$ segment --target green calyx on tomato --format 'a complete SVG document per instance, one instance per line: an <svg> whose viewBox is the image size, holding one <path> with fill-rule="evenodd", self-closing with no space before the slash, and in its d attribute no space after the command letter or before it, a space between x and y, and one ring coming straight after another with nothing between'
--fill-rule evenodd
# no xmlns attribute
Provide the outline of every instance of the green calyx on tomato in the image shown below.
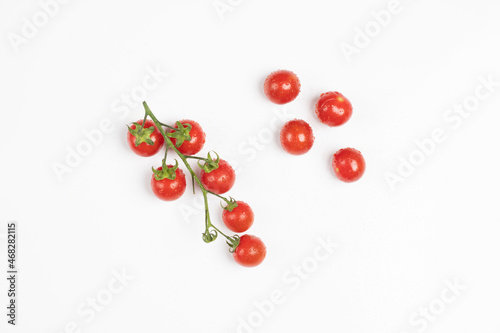
<svg viewBox="0 0 500 333"><path fill-rule="evenodd" d="M177 148L181 146L184 142L184 141L188 141L191 140L190 132L192 128L192 125L187 123L188 124L182 124L181 122L177 121L176 123L177 127L174 132L168 133L166 133L166 135L177 140L175 145Z"/></svg>
<svg viewBox="0 0 500 333"><path fill-rule="evenodd" d="M151 134L155 131L155 127L153 126L147 128L143 128L145 124L140 124L136 122L133 122L133 125L135 125L135 129L133 129L129 126L127 125L129 131L131 135L132 135L136 138L135 143L136 148L139 145L144 142L148 144L149 145L154 145L154 141L151 138Z"/></svg>
<svg viewBox="0 0 500 333"><path fill-rule="evenodd" d="M231 197L229 197L230 199L228 200L226 199L227 206L223 207L221 202L221 207L225 210L229 211L230 213L234 208L238 207L238 205L235 199Z"/></svg>
<svg viewBox="0 0 500 333"><path fill-rule="evenodd" d="M229 246L229 252L233 254L240 243L240 237L237 235L233 235L235 236L228 237L226 242Z"/></svg>
<svg viewBox="0 0 500 333"><path fill-rule="evenodd" d="M175 160L175 165L171 167L167 167L165 160L163 160L162 163L162 169L158 170L153 167L152 166L152 170L154 174L154 178L159 181L165 179L175 180L176 176L176 171L178 167L178 162L179 161Z"/></svg>
<svg viewBox="0 0 500 333"><path fill-rule="evenodd" d="M198 163L199 167L207 173L209 173L219 167L220 158L218 154L214 151L214 152L217 156L217 158L215 160L211 157L210 152L207 154L207 158L202 160L206 163L202 164L200 162L199 160Z"/></svg>

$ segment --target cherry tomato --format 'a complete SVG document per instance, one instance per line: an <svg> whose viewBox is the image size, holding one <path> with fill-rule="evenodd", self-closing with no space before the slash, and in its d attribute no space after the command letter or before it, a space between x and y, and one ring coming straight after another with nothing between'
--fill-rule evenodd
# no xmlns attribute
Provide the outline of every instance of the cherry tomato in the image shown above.
<svg viewBox="0 0 500 333"><path fill-rule="evenodd" d="M137 138L129 132L127 132L127 139L128 143L132 150L138 155L146 157L151 156L157 153L162 147L164 143L164 138L154 124L154 122L150 120L146 120L146 124L144 128L146 129L154 126L155 130L151 133L150 138L155 144L151 145L145 142L140 143L137 147L135 144ZM136 128L136 124L129 127L133 130L137 129ZM137 123L142 126L143 120L138 120Z"/></svg>
<svg viewBox="0 0 500 333"><path fill-rule="evenodd" d="M259 265L264 259L266 255L266 248L264 243L258 237L246 234L241 236L239 245L237 246L233 255L234 260L239 264L246 267L253 267Z"/></svg>
<svg viewBox="0 0 500 333"><path fill-rule="evenodd" d="M230 211L226 209L223 210L222 217L224 223L228 229L234 232L239 233L247 231L252 225L254 220L254 213L249 205L242 201L237 201L237 206Z"/></svg>
<svg viewBox="0 0 500 333"><path fill-rule="evenodd" d="M205 133L201 127L196 121L190 120L180 120L180 124L191 124L192 127L189 133L192 139L188 141L187 140L183 142L181 146L176 148L183 154L186 155L194 155L198 153L203 148L205 141L205 137L206 137ZM170 138L170 139L175 146L176 143L176 138ZM177 124L173 127L177 128ZM174 132L171 129L170 132Z"/></svg>
<svg viewBox="0 0 500 333"><path fill-rule="evenodd" d="M158 198L167 201L172 201L180 198L185 191L186 187L186 178L184 172L178 167L175 172L176 175L174 181L167 178L160 180L156 180L153 173L151 181L151 186L154 193ZM158 170L162 170L162 166L156 169ZM172 165L168 165L168 167L172 167Z"/></svg>
<svg viewBox="0 0 500 333"><path fill-rule="evenodd" d="M332 127L341 125L347 122L351 118L352 114L352 105L348 99L338 92L327 92L322 94L316 104L315 112L321 122L328 125Z"/></svg>
<svg viewBox="0 0 500 333"><path fill-rule="evenodd" d="M307 153L312 147L315 139L313 133L311 126L303 120L297 119L289 121L282 127L280 135L280 139L281 145L285 151L291 154L296 155L301 155Z"/></svg>
<svg viewBox="0 0 500 333"><path fill-rule="evenodd" d="M278 104L285 104L294 100L299 94L301 85L297 75L290 71L286 70L279 70L270 74L266 79L264 85L264 92L268 99L272 102Z"/></svg>
<svg viewBox="0 0 500 333"><path fill-rule="evenodd" d="M332 166L336 176L340 180L348 183L357 181L361 178L365 171L366 165L365 161L360 151L352 148L344 148L336 152L333 157Z"/></svg>
<svg viewBox="0 0 500 333"><path fill-rule="evenodd" d="M235 182L236 175L234 170L226 161L221 159L219 162L219 166L218 168L208 173L201 169L201 175L200 179L204 187L209 191L213 192L217 194L221 194L225 193L231 189Z"/></svg>

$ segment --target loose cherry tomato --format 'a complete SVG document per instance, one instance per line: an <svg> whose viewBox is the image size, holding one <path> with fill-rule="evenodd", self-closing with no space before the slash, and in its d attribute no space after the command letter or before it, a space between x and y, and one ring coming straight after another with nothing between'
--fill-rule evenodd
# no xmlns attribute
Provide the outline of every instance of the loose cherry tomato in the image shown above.
<svg viewBox="0 0 500 333"><path fill-rule="evenodd" d="M137 147L135 144L137 138L129 130L127 133L127 139L128 143L132 150L138 155L146 157L151 156L157 153L162 147L164 143L164 138L156 127L153 121L147 120L141 136L145 139L151 139L154 144L150 144L146 142L142 142ZM143 131L151 128L149 127L154 127L154 131L149 135ZM136 126L135 124L129 127L132 131L136 130ZM142 126L143 120L139 120L135 122Z"/></svg>
<svg viewBox="0 0 500 333"><path fill-rule="evenodd" d="M158 198L167 201L172 201L180 198L185 191L186 187L186 178L184 173L179 167L175 171L175 179L171 180L172 179L165 178L161 180L156 180L154 174L153 175L151 181L151 186L154 193ZM158 170L162 170L162 166L156 169ZM173 165L168 165L169 169Z"/></svg>
<svg viewBox="0 0 500 333"><path fill-rule="evenodd" d="M290 71L286 70L279 70L270 74L266 79L264 85L264 92L270 101L277 104L285 104L294 100L299 94L301 85L297 75Z"/></svg>
<svg viewBox="0 0 500 333"><path fill-rule="evenodd" d="M291 154L296 155L301 155L307 153L312 147L315 139L313 133L311 126L303 120L297 119L289 121L282 127L280 135L280 139L281 145L285 151Z"/></svg>
<svg viewBox="0 0 500 333"><path fill-rule="evenodd" d="M360 179L365 172L366 164L361 152L355 149L351 148L344 148L346 149L341 149L334 154L332 164L333 169L338 179L345 182L354 182Z"/></svg>
<svg viewBox="0 0 500 333"><path fill-rule="evenodd" d="M181 120L179 121L182 125L187 124L193 125L189 133L192 139L188 141L187 140L183 142L181 146L176 148L183 154L186 155L194 155L198 153L203 148L205 141L205 137L206 137L205 133L201 127L196 121L190 120ZM176 143L176 138L170 138L170 139L175 146ZM177 124L173 127L178 128ZM170 132L174 132L171 129Z"/></svg>
<svg viewBox="0 0 500 333"><path fill-rule="evenodd" d="M239 245L237 246L233 255L234 260L239 264L246 267L253 267L259 265L264 259L266 255L266 249L265 245L258 237L246 234L241 236Z"/></svg>
<svg viewBox="0 0 500 333"><path fill-rule="evenodd" d="M236 175L234 169L224 160L220 159L218 168L211 171L207 173L203 170L201 170L201 175L200 179L204 187L208 190L217 194L221 194L225 193L231 189L235 182Z"/></svg>
<svg viewBox="0 0 500 333"><path fill-rule="evenodd" d="M332 127L341 125L347 122L351 118L352 114L352 105L348 99L338 92L327 92L322 94L316 104L315 112L318 117L322 123L326 124Z"/></svg>
<svg viewBox="0 0 500 333"><path fill-rule="evenodd" d="M228 229L234 232L239 233L247 231L252 225L254 220L254 213L249 205L242 201L236 201L237 206L230 211L226 209L223 210L222 217L224 223Z"/></svg>

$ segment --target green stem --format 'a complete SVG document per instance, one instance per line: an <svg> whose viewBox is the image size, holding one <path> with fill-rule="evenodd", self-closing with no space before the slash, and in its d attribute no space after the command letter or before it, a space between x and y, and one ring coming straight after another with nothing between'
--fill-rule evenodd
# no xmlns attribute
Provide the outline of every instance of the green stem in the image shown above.
<svg viewBox="0 0 500 333"><path fill-rule="evenodd" d="M165 149L164 159L163 157L163 162L166 163L167 156L168 152L168 148Z"/></svg>
<svg viewBox="0 0 500 333"><path fill-rule="evenodd" d="M197 156L187 155L185 156L188 160L189 158L194 159L202 160L206 161L208 159L200 157Z"/></svg>
<svg viewBox="0 0 500 333"><path fill-rule="evenodd" d="M142 133L142 131L145 127L148 114L146 113L143 119L142 125L138 132L138 134Z"/></svg>
<svg viewBox="0 0 500 333"><path fill-rule="evenodd" d="M159 122L160 125L176 131L178 131L178 129L172 126Z"/></svg>
<svg viewBox="0 0 500 333"><path fill-rule="evenodd" d="M207 191L207 193L209 193L213 195L218 197L223 200L228 204L230 204L230 201L226 198L220 195L210 191Z"/></svg>
<svg viewBox="0 0 500 333"><path fill-rule="evenodd" d="M193 196L195 193L195 182L193 174L192 176L191 174L192 178L192 182Z"/></svg>
<svg viewBox="0 0 500 333"><path fill-rule="evenodd" d="M209 232L209 229L212 224L210 218L208 204L207 191L202 189L204 200L205 218L205 225L206 229L205 232Z"/></svg>
<svg viewBox="0 0 500 333"><path fill-rule="evenodd" d="M215 229L218 233L222 234L226 239L231 240L231 238L223 233L222 231L215 226L211 224L211 227Z"/></svg>

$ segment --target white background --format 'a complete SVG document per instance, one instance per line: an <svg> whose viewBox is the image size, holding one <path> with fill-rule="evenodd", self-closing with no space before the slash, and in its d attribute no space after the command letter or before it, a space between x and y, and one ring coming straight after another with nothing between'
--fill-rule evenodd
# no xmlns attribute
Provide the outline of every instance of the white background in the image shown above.
<svg viewBox="0 0 500 333"><path fill-rule="evenodd" d="M302 332L306 331L367 333L378 332L499 332L500 301L498 258L500 162L498 155L500 90L498 86L466 119L445 121L447 110L473 96L481 77L500 81L498 34L500 2L489 0L401 0L399 13L348 61L341 50L342 43L353 44L357 31L375 22L371 12L387 8L389 1L230 1L232 10L219 14L210 1L76 1L61 4L57 13L16 51L7 37L20 33L24 23L42 10L38 1L3 1L0 5L1 35L0 109L2 113L0 192L2 234L11 219L19 222L19 292L18 327L5 324L6 280L0 284L1 332ZM249 233L257 235L267 244L268 256L261 266L249 270L234 263L222 238L208 245L201 240L204 216L199 208L200 192L193 196L189 189L179 201L168 203L156 199L149 188L151 166L158 166L162 155L146 158L135 156L126 145L126 124L144 116L140 104L114 112L122 97L140 86L149 66L170 74L145 96L154 113L165 123L187 118L200 122L208 137L203 153L214 150L238 167L237 182L229 194L250 204L257 218ZM343 127L330 128L317 121L312 107L322 91L340 90L354 104L353 118ZM282 68L293 70L303 83L299 98L284 107L271 104L262 93L262 83L269 72ZM317 140L309 154L298 157L285 154L278 142L279 126L296 116L310 122ZM338 149L349 146L363 151L368 169L360 182L345 185L334 177L330 167L331 155ZM443 130L447 138L393 188L386 182L387 173L397 174L401 161L419 150L414 140L427 140L436 128ZM97 129L104 118L114 126L60 182L52 166L65 163L69 151L87 140L83 132ZM91 319L76 312L97 296L103 297L115 271L123 270L135 278ZM340 244L328 258L314 266L318 238ZM448 304L439 300L447 281L456 281L467 288ZM267 301L276 289L284 293L284 301L262 315L253 302ZM409 321L420 309L432 306L438 314L418 325ZM290 282L292 269L305 263L310 272L297 284ZM211 197L213 222L221 225L219 201ZM6 264L5 238L0 238L2 271Z"/></svg>

